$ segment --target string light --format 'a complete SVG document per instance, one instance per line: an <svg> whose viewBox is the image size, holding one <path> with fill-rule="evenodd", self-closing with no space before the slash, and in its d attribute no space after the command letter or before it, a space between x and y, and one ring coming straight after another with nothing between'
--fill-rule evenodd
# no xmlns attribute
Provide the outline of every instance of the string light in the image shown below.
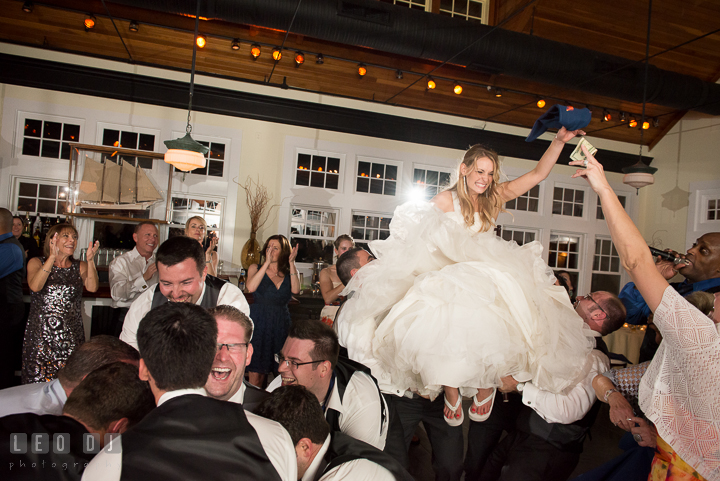
<svg viewBox="0 0 720 481"><path fill-rule="evenodd" d="M231 43L231 49L234 50L239 50L240 48L240 43L239 39L235 38Z"/></svg>
<svg viewBox="0 0 720 481"><path fill-rule="evenodd" d="M367 73L367 68L364 64L360 63L362 64L358 64L358 75L361 77L365 76Z"/></svg>
<svg viewBox="0 0 720 481"><path fill-rule="evenodd" d="M612 119L612 115L606 110L604 110L603 115L602 121L604 122L608 122Z"/></svg>
<svg viewBox="0 0 720 481"><path fill-rule="evenodd" d="M261 49L260 45L256 44L252 44L250 52L254 60L256 60L261 54Z"/></svg>
<svg viewBox="0 0 720 481"><path fill-rule="evenodd" d="M276 47L276 48L273 49L272 53L272 57L276 62L281 60L282 56L282 53L280 49Z"/></svg>
<svg viewBox="0 0 720 481"><path fill-rule="evenodd" d="M633 119L631 119L628 124L630 128L634 128L637 127L638 123L637 120Z"/></svg>
<svg viewBox="0 0 720 481"><path fill-rule="evenodd" d="M322 65L324 62L324 56L320 53L318 53L316 57L316 63Z"/></svg>
<svg viewBox="0 0 720 481"><path fill-rule="evenodd" d="M304 63L305 59L304 55L302 52L298 51L295 56L294 58L295 64L296 62L296 67L298 67Z"/></svg>
<svg viewBox="0 0 720 481"><path fill-rule="evenodd" d="M432 77L428 77L427 84L427 89L430 90L435 89L436 87L436 83Z"/></svg>
<svg viewBox="0 0 720 481"><path fill-rule="evenodd" d="M84 26L86 31L87 31L95 27L96 22L96 18L92 15L88 14L85 19L84 22Z"/></svg>
<svg viewBox="0 0 720 481"><path fill-rule="evenodd" d="M453 88L454 93L458 95L460 95L463 91L463 87L458 83L456 83Z"/></svg>
<svg viewBox="0 0 720 481"><path fill-rule="evenodd" d="M203 35L198 35L196 39L196 43L199 48L203 48L206 46L207 40L206 42L206 37Z"/></svg>
<svg viewBox="0 0 720 481"><path fill-rule="evenodd" d="M541 98L542 99L538 99L536 104L538 108L544 108L546 104L546 102L545 100Z"/></svg>
<svg viewBox="0 0 720 481"><path fill-rule="evenodd" d="M650 125L650 122L646 121L644 121L642 125L642 129L645 130L649 129Z"/></svg>
<svg viewBox="0 0 720 481"><path fill-rule="evenodd" d="M502 93L501 89L496 88L495 91L495 97L498 98L502 97Z"/></svg>

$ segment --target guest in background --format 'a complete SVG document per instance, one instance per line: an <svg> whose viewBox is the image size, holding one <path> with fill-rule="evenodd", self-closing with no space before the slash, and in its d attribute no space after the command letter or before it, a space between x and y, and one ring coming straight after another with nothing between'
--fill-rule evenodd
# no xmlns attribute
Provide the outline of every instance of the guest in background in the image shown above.
<svg viewBox="0 0 720 481"><path fill-rule="evenodd" d="M26 274L25 269L25 250L15 235L15 219L9 210L0 207L0 311L4 317L0 327L0 388L6 388L17 384L15 373L21 357L22 338L24 329L24 305L22 287L22 282Z"/></svg>
<svg viewBox="0 0 720 481"><path fill-rule="evenodd" d="M94 257L99 247L99 242L90 243L87 252L87 261L79 261L73 258L78 238L77 230L71 224L58 224L50 228L46 237L44 247L44 256L28 261L28 284L31 291L31 305L24 339L23 350L22 383L29 383L50 381L56 377L58 370L64 366L67 359L85 340L82 316L82 302L83 286L90 292L97 291L99 283Z"/></svg>
<svg viewBox="0 0 720 481"><path fill-rule="evenodd" d="M688 302L668 283L662 266L655 264L642 236L620 203L604 174L602 165L583 147L586 169L578 169L573 177L584 177L598 196L612 239L621 261L647 306L654 314L653 321L663 335L663 341L640 382L639 405L648 419L654 423L658 433L656 450L649 479L696 479L720 480L720 452L717 447L720 436L720 378L717 374L720 367L720 334L714 321L718 321L718 313L720 293L715 293L713 319L709 318ZM688 253L689 265L680 269L689 280L701 281L689 278L689 272L701 271L717 279L719 268L710 261L720 255L720 234L705 234ZM570 165L582 166L583 161L571 161Z"/></svg>
<svg viewBox="0 0 720 481"><path fill-rule="evenodd" d="M253 342L254 352L251 363L247 367L249 382L257 387L264 388L267 380L267 373L277 369L273 356L281 350L285 341L291 321L288 305L292 295L300 293L299 274L294 262L297 255L297 246L291 249L288 239L281 235L274 235L267 239L262 251L261 264L252 264L248 270L247 292L253 293L253 303L250 308L250 317L253 321L255 329Z"/></svg>
<svg viewBox="0 0 720 481"><path fill-rule="evenodd" d="M194 216L187 220L185 227L185 235L195 239L205 248L204 244L207 231L207 225L204 219L199 216ZM211 236L209 239L208 246L205 251L205 260L208 267L207 275L216 276L218 275L217 270L219 262L219 257L216 251L218 240L217 236Z"/></svg>
<svg viewBox="0 0 720 481"><path fill-rule="evenodd" d="M332 325L339 306L338 298L345 286L338 276L336 268L337 259L344 253L355 246L354 240L348 234L343 234L334 241L335 264L327 267L320 272L319 279L320 289L326 306L322 309L320 317L323 322Z"/></svg>
<svg viewBox="0 0 720 481"><path fill-rule="evenodd" d="M12 232L14 236L24 248L26 256L26 262L35 257L39 257L42 253L35 238L31 237L26 237L22 235L25 225L25 220L18 216L13 216Z"/></svg>
<svg viewBox="0 0 720 481"><path fill-rule="evenodd" d="M153 222L146 221L136 225L132 236L136 246L131 250L114 259L109 265L109 281L114 311L113 323L115 330L112 334L119 336L122 330L124 319L134 299L150 287L158 283L157 267L154 251L159 244L158 229Z"/></svg>
<svg viewBox="0 0 720 481"><path fill-rule="evenodd" d="M576 297L576 292L573 285L570 275L566 270L555 271L555 276L559 284L560 285L565 288L572 303L575 303Z"/></svg>

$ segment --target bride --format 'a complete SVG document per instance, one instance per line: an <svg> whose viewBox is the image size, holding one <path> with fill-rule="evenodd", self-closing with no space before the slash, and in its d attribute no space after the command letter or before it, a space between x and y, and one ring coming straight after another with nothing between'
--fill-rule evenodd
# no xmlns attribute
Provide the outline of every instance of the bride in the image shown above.
<svg viewBox="0 0 720 481"><path fill-rule="evenodd" d="M392 385L434 398L444 390L446 421L452 425L462 424L461 395L473 396L469 417L483 422L489 415L500 378L509 375L554 392L560 392L575 384L581 375L592 343L581 319L575 312L564 289L554 285L554 276L542 258L542 246L536 241L522 246L501 239L494 234L495 223L504 203L524 194L548 176L566 142L582 132L561 128L547 150L533 170L509 182L500 182L499 161L496 153L479 145L470 147L458 169L458 182L426 203L407 203L397 208L392 221L390 238L369 244L378 259L357 272L344 292L356 291L344 308L343 319L350 334L345 341L351 358L358 360L373 359L375 377L391 378Z"/></svg>

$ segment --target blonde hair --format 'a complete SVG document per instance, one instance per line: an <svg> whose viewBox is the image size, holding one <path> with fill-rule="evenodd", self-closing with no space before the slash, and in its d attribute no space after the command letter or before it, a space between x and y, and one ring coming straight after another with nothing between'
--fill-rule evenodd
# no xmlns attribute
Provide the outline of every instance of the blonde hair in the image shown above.
<svg viewBox="0 0 720 481"><path fill-rule="evenodd" d="M696 291L684 297L686 300L700 311L706 316L710 314L714 307L714 296L708 292L700 291Z"/></svg>
<svg viewBox="0 0 720 481"><path fill-rule="evenodd" d="M498 188L500 177L500 165L497 153L480 144L476 144L468 149L458 167L458 181L447 190L456 192L464 220L468 227L474 225L475 220L474 215L475 211L472 200L472 195L468 190L466 178L461 174L462 165L471 170L476 169L476 161L481 158L489 158L493 164L493 181L482 194L477 195L479 216L482 226L481 231L487 231L495 227L495 220L499 213L504 211Z"/></svg>
<svg viewBox="0 0 720 481"><path fill-rule="evenodd" d="M191 221L196 220L202 223L204 228L203 231L203 239L201 240L204 240L207 234L207 224L205 220L201 217L199 216L194 216L190 218L186 221L185 228L185 235L187 235L188 231Z"/></svg>

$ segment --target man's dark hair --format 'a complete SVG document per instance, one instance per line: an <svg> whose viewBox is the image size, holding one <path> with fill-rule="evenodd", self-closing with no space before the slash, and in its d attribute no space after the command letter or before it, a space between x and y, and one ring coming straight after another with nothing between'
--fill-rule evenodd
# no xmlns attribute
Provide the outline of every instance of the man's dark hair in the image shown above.
<svg viewBox="0 0 720 481"><path fill-rule="evenodd" d="M328 436L330 429L316 396L302 386L298 385L282 386L274 391L272 395L261 403L255 410L255 414L277 422L287 430L291 437L293 444L297 445L301 438L307 438L315 444L322 444Z"/></svg>
<svg viewBox="0 0 720 481"><path fill-rule="evenodd" d="M167 391L205 387L217 350L217 338L218 332L216 320L202 307L187 303L166 303L149 311L141 321L137 333L137 340L141 357L151 374L158 389Z"/></svg>
<svg viewBox="0 0 720 481"><path fill-rule="evenodd" d="M245 330L245 342L250 342L252 338L254 327L253 321L245 314L234 306L228 305L219 305L207 311L215 318L222 317L238 324Z"/></svg>
<svg viewBox="0 0 720 481"><path fill-rule="evenodd" d="M157 226L155 222L148 221L144 221L135 225L134 232L136 234L137 234L141 227L147 225L149 225L155 227L157 230Z"/></svg>
<svg viewBox="0 0 720 481"><path fill-rule="evenodd" d="M110 423L124 418L128 418L128 427L135 425L145 417L155 406L155 400L152 392L147 382L139 379L137 367L123 362L116 362L103 366L88 374L82 382L73 390L63 408L63 413L70 415L98 431L107 428Z"/></svg>
<svg viewBox="0 0 720 481"><path fill-rule="evenodd" d="M168 239L159 246L156 256L156 262L169 267L180 263L189 258L194 260L197 266L198 271L201 275L205 268L205 254L201 245L197 240L189 237L181 236L176 236Z"/></svg>
<svg viewBox="0 0 720 481"><path fill-rule="evenodd" d="M13 223L13 217L12 213L8 209L0 208L0 234L5 234L11 232Z"/></svg>
<svg viewBox="0 0 720 481"><path fill-rule="evenodd" d="M624 323L626 319L626 309L621 300L615 295L609 292L610 296L606 299L602 300L599 304L605 312L607 316L602 326L601 335L605 336L619 329Z"/></svg>
<svg viewBox="0 0 720 481"><path fill-rule="evenodd" d="M138 351L130 345L114 336L106 335L98 335L92 337L75 350L68 358L65 365L58 373L58 378L65 389L73 389L91 372L107 364L118 362L133 362L136 366L140 357Z"/></svg>
<svg viewBox="0 0 720 481"><path fill-rule="evenodd" d="M318 320L309 319L307 320L300 320L293 323L288 332L288 337L303 340L309 340L314 343L314 347L309 354L313 361L318 361L326 360L331 362L332 369L337 364L339 352L339 344L337 335L331 327ZM317 367L316 363L313 368Z"/></svg>
<svg viewBox="0 0 720 481"><path fill-rule="evenodd" d="M352 277L351 271L354 269L358 269L361 267L357 255L359 251L365 250L361 247L353 247L344 253L337 259L336 270L338 276L341 282L345 285L347 285Z"/></svg>

